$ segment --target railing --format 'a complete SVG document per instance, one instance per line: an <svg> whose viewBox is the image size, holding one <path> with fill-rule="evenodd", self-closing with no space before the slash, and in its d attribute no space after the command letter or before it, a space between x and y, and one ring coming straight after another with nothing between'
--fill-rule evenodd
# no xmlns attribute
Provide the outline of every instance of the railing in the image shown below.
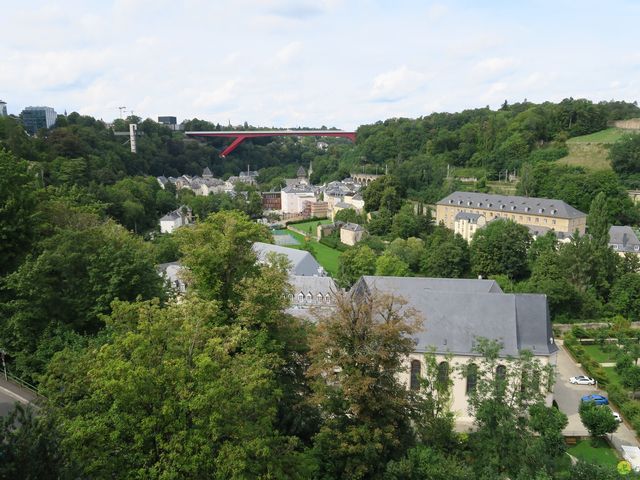
<svg viewBox="0 0 640 480"><path fill-rule="evenodd" d="M37 387L34 385L18 377L7 371L6 373L7 377L7 381L10 381L30 391L36 395L41 397Z"/></svg>

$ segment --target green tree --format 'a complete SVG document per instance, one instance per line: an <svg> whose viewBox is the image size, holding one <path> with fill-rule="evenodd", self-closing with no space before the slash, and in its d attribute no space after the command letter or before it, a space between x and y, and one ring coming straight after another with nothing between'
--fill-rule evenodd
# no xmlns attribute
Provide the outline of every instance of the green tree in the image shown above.
<svg viewBox="0 0 640 480"><path fill-rule="evenodd" d="M616 173L624 177L636 176L640 170L640 134L630 134L623 137L611 146L609 153L612 167Z"/></svg>
<svg viewBox="0 0 640 480"><path fill-rule="evenodd" d="M435 227L434 233L426 239L424 247L424 254L421 263L421 272L426 276L432 277L455 278L461 278L467 276L470 270L470 254L467 242L459 235L454 234L452 231L442 226Z"/></svg>
<svg viewBox="0 0 640 480"><path fill-rule="evenodd" d="M397 256L389 252L385 252L376 259L375 267L376 265L375 275L388 276L405 277L410 275L410 271L408 265L401 259Z"/></svg>
<svg viewBox="0 0 640 480"><path fill-rule="evenodd" d="M314 400L320 407L325 421L314 440L314 454L319 464L318 478L341 478L345 479L380 478L387 462L402 453L411 442L412 432L410 422L411 401L409 392L399 380L398 375L404 367L405 359L413 350L413 342L410 336L419 325L409 310L402 310L403 301L392 297L374 295L365 297L355 294L338 295L336 310L326 317L318 319L317 330L311 345L311 363L309 375L313 382Z"/></svg>
<svg viewBox="0 0 640 480"><path fill-rule="evenodd" d="M545 399L553 384L553 366L543 365L528 351L522 351L518 357L513 358L501 356L502 345L494 341L478 338L476 342L476 351L480 354L480 358L461 372L467 379L473 374L475 386L469 393L469 412L474 418L476 429L470 436L469 445L474 458L482 458L482 462L476 462L474 468L477 478L498 478L502 475L516 476L520 474L529 474L523 478L530 478L533 473L546 468L557 461L561 452L554 447L546 457L540 455L545 449L534 440L534 432L549 438L556 438L566 424L566 417L562 416L548 425L540 422L539 417L549 416L549 412L537 413L534 405L544 405ZM526 421L534 413L533 421ZM533 450L538 455L531 455Z"/></svg>
<svg viewBox="0 0 640 480"><path fill-rule="evenodd" d="M102 315L111 312L111 303L117 299L133 301L137 298L147 299L164 296L161 277L156 272L151 247L112 221L82 230L63 230L42 242L42 253L29 258L19 269L7 277L5 286L9 291L12 298L7 304L8 317L0 330L4 345L15 358L17 369L27 375L40 371L44 367L33 354L38 348L58 327L83 334L95 334L103 327Z"/></svg>
<svg viewBox="0 0 640 480"><path fill-rule="evenodd" d="M350 208L346 208L337 212L334 218L334 221L341 221L347 223L354 223L362 225L366 223L363 216L357 213L354 209Z"/></svg>
<svg viewBox="0 0 640 480"><path fill-rule="evenodd" d="M635 397L635 393L640 389L640 366L632 365L627 368L623 369L621 373L621 378L623 385L630 389Z"/></svg>
<svg viewBox="0 0 640 480"><path fill-rule="evenodd" d="M222 301L223 310L227 310L240 299L234 288L244 278L258 273L257 257L252 248L254 241L269 242L270 235L266 227L250 221L247 215L232 211L213 214L192 228L176 230L175 236L182 254L182 263L188 270L192 289L204 298Z"/></svg>
<svg viewBox="0 0 640 480"><path fill-rule="evenodd" d="M594 443L597 439L609 433L612 433L616 431L618 427L618 422L614 417L611 410L607 407L601 407L592 402L581 402L579 409L580 418L583 424L588 429Z"/></svg>
<svg viewBox="0 0 640 480"><path fill-rule="evenodd" d="M593 242L598 246L606 247L609 242L609 231L610 225L608 220L609 216L607 209L607 200L604 192L600 192L592 201L587 220L587 228Z"/></svg>
<svg viewBox="0 0 640 480"><path fill-rule="evenodd" d="M383 478L385 480L470 480L474 478L471 469L461 461L451 456L447 456L441 452L423 445L418 445L408 451L406 456L398 460L393 460L388 463Z"/></svg>
<svg viewBox="0 0 640 480"><path fill-rule="evenodd" d="M163 308L156 302L115 304L112 314L106 320L111 332L109 336L87 349L77 352L67 350L57 355L51 363L42 387L54 407L52 414L60 430L62 447L70 459L81 465L84 478L309 478L310 472L296 448L296 439L282 436L275 427L276 415L281 394L273 372L279 361L276 356L259 352L237 351L238 342L243 343L251 333L238 325L230 327L220 326L221 312L217 303L192 298Z"/></svg>
<svg viewBox="0 0 640 480"><path fill-rule="evenodd" d="M624 316L633 321L637 321L640 317L640 274L636 273L626 273L616 280L611 291L610 298L610 304L613 308L614 312Z"/></svg>
<svg viewBox="0 0 640 480"><path fill-rule="evenodd" d="M358 245L355 247L347 250L342 253L339 258L340 263L339 267L338 278L339 283L344 287L352 285L363 275L374 275L376 267L376 256L373 250L369 247L365 245Z"/></svg>
<svg viewBox="0 0 640 480"><path fill-rule="evenodd" d="M392 237L406 239L412 237L419 237L428 234L433 226L429 209L425 215L421 212L416 212L416 207L410 203L403 205L399 212L394 215L390 233Z"/></svg>
<svg viewBox="0 0 640 480"><path fill-rule="evenodd" d="M531 237L526 227L509 220L498 220L490 223L475 234L470 248L472 269L475 275L487 276L504 274L515 280L524 278L528 274L527 251L531 242Z"/></svg>
<svg viewBox="0 0 640 480"><path fill-rule="evenodd" d="M411 237L405 240L400 238L398 238L392 241L388 246L387 251L401 258L409 267L412 272L417 273L420 269L420 263L425 251L425 244L423 239Z"/></svg>
<svg viewBox="0 0 640 480"><path fill-rule="evenodd" d="M26 161L20 160L0 147L0 259L0 276L5 274L15 269L36 240L38 222L35 171L31 171Z"/></svg>

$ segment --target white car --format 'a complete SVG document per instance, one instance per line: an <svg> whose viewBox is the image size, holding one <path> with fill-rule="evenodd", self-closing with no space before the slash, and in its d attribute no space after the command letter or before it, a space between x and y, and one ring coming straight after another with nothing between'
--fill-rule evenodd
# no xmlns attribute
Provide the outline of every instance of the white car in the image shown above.
<svg viewBox="0 0 640 480"><path fill-rule="evenodd" d="M584 385L595 385L595 382L596 383L594 379L586 376L575 376L570 378L570 382L571 384Z"/></svg>

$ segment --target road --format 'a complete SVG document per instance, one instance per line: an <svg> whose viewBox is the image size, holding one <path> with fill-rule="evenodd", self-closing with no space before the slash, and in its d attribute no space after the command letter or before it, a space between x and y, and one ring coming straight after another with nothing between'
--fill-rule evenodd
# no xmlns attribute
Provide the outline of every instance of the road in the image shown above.
<svg viewBox="0 0 640 480"><path fill-rule="evenodd" d="M27 404L35 399L35 395L31 392L12 383L4 380L4 377L0 377L0 415L5 416L13 407L16 402Z"/></svg>
<svg viewBox="0 0 640 480"><path fill-rule="evenodd" d="M573 385L569 383L570 376L587 375L574 361L565 349L560 340L556 341L559 348L557 366L557 376L554 388L554 396L560 410L567 415L569 422L563 433L567 436L588 436L588 432L582 424L578 412L580 398L586 394L597 393L607 396L605 392L593 386L579 385ZM633 431L626 423L622 423L610 439L618 450L620 445L640 446L639 442Z"/></svg>

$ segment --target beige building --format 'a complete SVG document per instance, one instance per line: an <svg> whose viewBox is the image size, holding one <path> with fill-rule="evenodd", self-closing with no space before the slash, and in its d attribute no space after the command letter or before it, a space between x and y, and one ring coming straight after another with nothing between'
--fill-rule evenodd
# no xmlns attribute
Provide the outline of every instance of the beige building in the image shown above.
<svg viewBox="0 0 640 480"><path fill-rule="evenodd" d="M448 228L455 230L456 216L461 213L483 216L486 223L496 219L507 219L526 226L533 230L552 230L565 236L571 235L577 230L581 235L585 235L587 215L561 200L527 197L498 195L470 192L455 192L436 203L436 222L441 223Z"/></svg>
<svg viewBox="0 0 640 480"><path fill-rule="evenodd" d="M468 242L470 243L476 231L486 225L486 219L483 215L474 213L460 212L455 216L454 225L454 233L459 234Z"/></svg>
<svg viewBox="0 0 640 480"><path fill-rule="evenodd" d="M340 229L340 239L341 243L351 246L353 246L360 241L361 241L366 232L364 228L357 224L351 223L347 223L342 225Z"/></svg>
<svg viewBox="0 0 640 480"><path fill-rule="evenodd" d="M364 276L351 288L354 295L369 295L376 292L402 297L407 303L406 308L413 308L423 323L420 331L413 336L416 343L415 352L407 358L404 372L399 376L409 389L419 389L418 379L426 370L424 353L435 352L440 372L452 380L452 401L450 407L456 416L456 427L461 430L470 429L473 420L468 411L468 395L475 386L474 382L462 375L462 370L479 361L474 345L478 337L496 340L502 344L499 367L509 369L509 357L517 357L522 350L529 350L542 365L556 364L558 348L555 344L545 295L535 294L505 294L494 280L446 279L411 277L396 277ZM553 398L552 393L547 393L546 404L551 405Z"/></svg>

